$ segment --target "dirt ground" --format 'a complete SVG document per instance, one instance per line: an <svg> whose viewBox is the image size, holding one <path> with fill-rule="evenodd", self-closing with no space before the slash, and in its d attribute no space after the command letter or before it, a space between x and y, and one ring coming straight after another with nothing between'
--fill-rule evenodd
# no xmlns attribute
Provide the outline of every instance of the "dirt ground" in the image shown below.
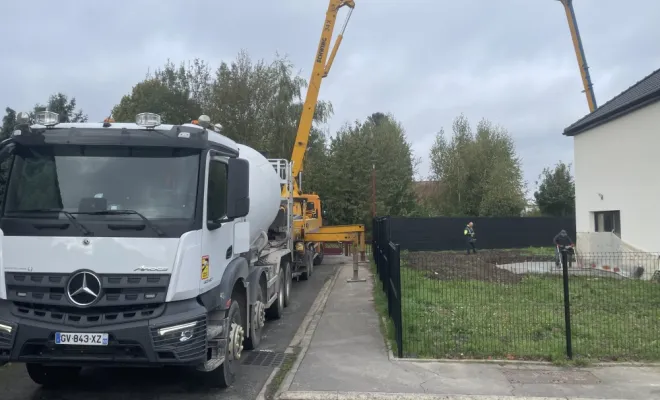
<svg viewBox="0 0 660 400"><path fill-rule="evenodd" d="M482 250L475 254L467 255L463 252L412 252L407 254L404 262L411 268L424 272L430 279L445 280L478 280L496 283L519 283L523 276L498 268L494 265L521 262L536 262L551 261L553 256L546 254L536 254L526 249L516 250L507 249L505 250Z"/></svg>

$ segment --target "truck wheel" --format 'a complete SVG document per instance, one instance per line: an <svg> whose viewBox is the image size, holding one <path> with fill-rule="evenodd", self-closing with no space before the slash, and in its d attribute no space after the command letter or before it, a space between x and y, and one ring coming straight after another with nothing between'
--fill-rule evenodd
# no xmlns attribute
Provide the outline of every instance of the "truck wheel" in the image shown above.
<svg viewBox="0 0 660 400"><path fill-rule="evenodd" d="M232 301L227 316L229 326L229 330L225 352L225 360L222 365L209 374L217 376L217 383L222 388L227 388L232 385L235 379L236 370L239 364L243 348L244 330L242 322L242 316L239 301Z"/></svg>
<svg viewBox="0 0 660 400"><path fill-rule="evenodd" d="M292 281L292 277L291 264L289 261L285 261L283 266L285 279L284 286L284 307L288 307L290 303L290 296Z"/></svg>
<svg viewBox="0 0 660 400"><path fill-rule="evenodd" d="M286 277L284 269L281 269L279 273L279 288L277 296L277 300L267 309L266 313L266 317L269 319L276 320L281 318L283 313L284 305L284 296L286 280Z"/></svg>
<svg viewBox="0 0 660 400"><path fill-rule="evenodd" d="M251 308L249 307L251 313L250 320L250 335L245 340L245 349L250 350L257 349L260 343L263 327L265 323L265 305L263 299L263 293L261 284L257 284L255 302Z"/></svg>
<svg viewBox="0 0 660 400"><path fill-rule="evenodd" d="M303 280L307 280L312 276L313 272L314 263L313 260L313 253L311 253L312 252L306 254L307 260L305 264L306 264L306 269L301 275L301 279Z"/></svg>
<svg viewBox="0 0 660 400"><path fill-rule="evenodd" d="M41 364L27 363L26 367L29 377L36 383L45 387L57 387L72 383L77 379L82 368L80 367L65 367L45 366Z"/></svg>
<svg viewBox="0 0 660 400"><path fill-rule="evenodd" d="M319 254L314 258L313 265L317 266L322 264L324 256L323 249L324 251L324 246L321 245Z"/></svg>

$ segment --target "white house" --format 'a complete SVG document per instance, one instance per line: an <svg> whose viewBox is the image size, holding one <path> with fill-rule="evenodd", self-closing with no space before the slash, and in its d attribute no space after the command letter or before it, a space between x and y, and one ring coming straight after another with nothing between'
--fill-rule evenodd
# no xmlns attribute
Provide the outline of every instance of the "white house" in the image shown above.
<svg viewBox="0 0 660 400"><path fill-rule="evenodd" d="M656 231L660 225L660 70L657 70L631 87L565 129L563 134L574 138L574 169L576 192L576 210L577 246L585 251L619 251L622 246L629 251L660 252L660 231ZM612 232L602 234L596 232Z"/></svg>

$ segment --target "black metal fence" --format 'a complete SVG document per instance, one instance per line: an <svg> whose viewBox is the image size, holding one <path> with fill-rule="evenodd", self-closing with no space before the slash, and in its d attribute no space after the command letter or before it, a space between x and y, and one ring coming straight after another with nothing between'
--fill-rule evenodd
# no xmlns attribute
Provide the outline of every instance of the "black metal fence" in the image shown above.
<svg viewBox="0 0 660 400"><path fill-rule="evenodd" d="M392 217L390 221L391 229L391 239L396 243L400 244L403 250L416 251L435 251L460 250L465 248L465 240L462 234L464 228L468 222L473 221L477 240L477 247L484 249L519 248L530 247L540 247L552 245L552 239L560 230L565 229L575 241L575 218L527 217L508 217L496 218L478 217L452 218L448 217L420 218Z"/></svg>
<svg viewBox="0 0 660 400"><path fill-rule="evenodd" d="M391 301L390 314L394 320L399 357L557 360L575 357L600 361L633 360L647 361L660 360L660 271L660 260L655 253L626 253L570 254L565 265L560 264L555 248L536 248L513 250L484 250L467 256L464 252L399 252L389 235L387 218L378 218L375 225L374 253L383 289Z"/></svg>
<svg viewBox="0 0 660 400"><path fill-rule="evenodd" d="M394 325L397 357L403 357L403 347L401 287L400 248L398 244L393 243L390 239L389 219L385 218L375 218L373 224L372 249L373 258L377 268L377 272L382 284L383 290L386 294L388 306L388 313Z"/></svg>

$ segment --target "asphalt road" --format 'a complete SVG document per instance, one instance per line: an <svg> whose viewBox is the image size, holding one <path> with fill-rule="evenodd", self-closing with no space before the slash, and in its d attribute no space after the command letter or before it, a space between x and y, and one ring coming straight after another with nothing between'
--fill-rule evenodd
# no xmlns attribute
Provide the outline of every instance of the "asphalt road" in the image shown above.
<svg viewBox="0 0 660 400"><path fill-rule="evenodd" d="M265 327L258 355L244 352L243 363L237 375L237 380L231 388L224 390L212 389L202 386L193 379L188 371L177 368L151 369L86 369L82 372L80 382L74 386L56 390L46 390L33 383L22 364L14 364L0 368L0 399L5 400L153 400L216 400L254 400L275 367L271 362L278 359L286 349L326 280L335 269L338 259L334 257L327 257L323 265L314 268L314 273L309 281L292 282L292 302L285 310L283 318L277 321L269 321Z"/></svg>

